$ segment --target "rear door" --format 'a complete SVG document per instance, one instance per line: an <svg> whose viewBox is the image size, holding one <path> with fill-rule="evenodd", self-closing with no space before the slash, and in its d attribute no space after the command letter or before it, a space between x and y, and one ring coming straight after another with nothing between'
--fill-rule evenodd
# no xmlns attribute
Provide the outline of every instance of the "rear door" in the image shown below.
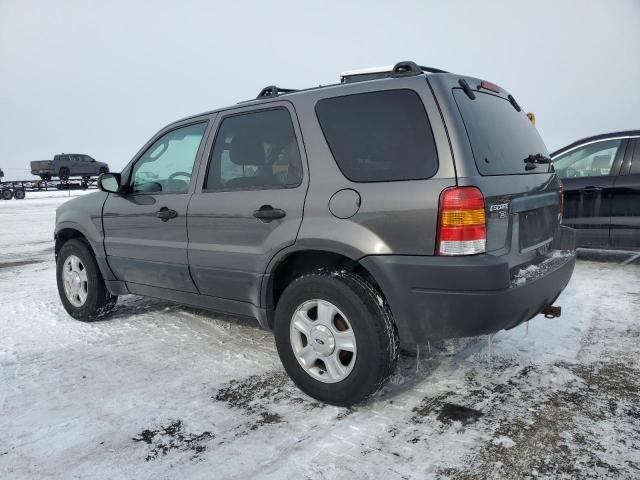
<svg viewBox="0 0 640 480"><path fill-rule="evenodd" d="M616 248L633 250L640 249L640 138L630 138L628 143L620 174L615 180L612 192L611 207L611 226L610 230L612 247Z"/></svg>
<svg viewBox="0 0 640 480"><path fill-rule="evenodd" d="M201 294L259 305L260 284L268 262L278 251L294 242L301 223L308 178L301 135L293 108L288 102L271 102L265 106L235 109L220 114L214 143L208 146L210 153L208 162L202 162L199 185L190 202L188 216L189 254L190 271Z"/></svg>
<svg viewBox="0 0 640 480"><path fill-rule="evenodd" d="M576 229L578 246L584 247L611 248L610 231L614 183L619 172L626 146L627 139L604 139L578 146L555 157L553 161L556 172L562 180L564 189L564 205L563 224Z"/></svg>
<svg viewBox="0 0 640 480"><path fill-rule="evenodd" d="M110 267L119 280L140 285L197 293L188 271L186 215L188 203L193 187L192 177L197 160L202 151L201 144L207 125L205 120L175 127L157 137L132 165L125 176L129 177L127 192L118 195L110 193L103 208L104 245Z"/></svg>

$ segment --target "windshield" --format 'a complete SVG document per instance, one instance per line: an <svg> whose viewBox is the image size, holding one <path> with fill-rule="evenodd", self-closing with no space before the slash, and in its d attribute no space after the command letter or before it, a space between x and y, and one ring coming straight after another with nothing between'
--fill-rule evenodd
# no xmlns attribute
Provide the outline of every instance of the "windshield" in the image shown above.
<svg viewBox="0 0 640 480"><path fill-rule="evenodd" d="M508 100L495 95L475 91L475 99L470 99L463 90L455 88L453 94L464 122L471 145L478 170L483 175L535 174L549 172L548 151L536 129L523 111L518 112Z"/></svg>

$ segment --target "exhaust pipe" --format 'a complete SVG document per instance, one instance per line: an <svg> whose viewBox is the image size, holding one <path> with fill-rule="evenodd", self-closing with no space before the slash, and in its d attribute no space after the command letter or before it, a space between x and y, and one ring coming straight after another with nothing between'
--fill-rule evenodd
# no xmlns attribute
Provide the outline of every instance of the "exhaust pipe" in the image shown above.
<svg viewBox="0 0 640 480"><path fill-rule="evenodd" d="M543 309L541 313L546 317L544 318L553 318L560 317L561 315L561 306L555 306L549 305Z"/></svg>

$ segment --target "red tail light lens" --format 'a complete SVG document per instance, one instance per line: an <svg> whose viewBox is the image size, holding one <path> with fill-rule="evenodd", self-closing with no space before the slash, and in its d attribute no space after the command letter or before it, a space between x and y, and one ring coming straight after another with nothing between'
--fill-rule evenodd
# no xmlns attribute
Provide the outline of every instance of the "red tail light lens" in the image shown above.
<svg viewBox="0 0 640 480"><path fill-rule="evenodd" d="M481 191L475 187L452 187L444 190L440 196L438 234L436 255L470 255L486 252L486 222L484 198Z"/></svg>

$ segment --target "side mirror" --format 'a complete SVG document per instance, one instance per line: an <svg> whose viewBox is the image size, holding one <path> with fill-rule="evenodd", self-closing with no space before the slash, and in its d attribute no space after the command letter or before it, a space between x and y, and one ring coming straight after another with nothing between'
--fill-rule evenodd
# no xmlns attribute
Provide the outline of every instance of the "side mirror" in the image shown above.
<svg viewBox="0 0 640 480"><path fill-rule="evenodd" d="M121 174L117 173L104 173L99 176L98 181L98 185L101 190L108 193L120 193L121 189Z"/></svg>

